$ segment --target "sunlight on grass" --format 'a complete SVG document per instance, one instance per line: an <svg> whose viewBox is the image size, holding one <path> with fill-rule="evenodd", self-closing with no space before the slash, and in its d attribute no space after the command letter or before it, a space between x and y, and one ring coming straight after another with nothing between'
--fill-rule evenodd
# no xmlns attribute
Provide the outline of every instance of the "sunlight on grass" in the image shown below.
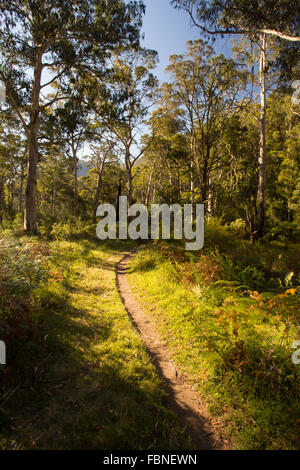
<svg viewBox="0 0 300 470"><path fill-rule="evenodd" d="M218 417L217 426L233 441L236 448L245 449L259 449L298 448L300 370L291 361L292 352L291 345L296 337L299 320L299 290L292 289L275 293L253 291L246 286L242 287L230 282L221 283L225 273L220 263L213 276L208 273L206 257L219 261L208 248L205 253L186 255L177 248L162 243L157 246L139 253L133 261L129 280L134 293L154 321L163 339L167 344L182 372L196 387L205 399L213 416ZM257 272L251 271L255 278Z"/></svg>
<svg viewBox="0 0 300 470"><path fill-rule="evenodd" d="M0 447L6 449L14 448L39 449L168 449L191 448L191 443L179 428L174 415L166 406L162 385L139 337L129 320L116 288L115 267L123 253L117 248L97 242L83 241L79 242L56 241L51 243L48 255L43 261L47 280L32 287L28 302L39 317L31 348L23 352L25 357L19 357L23 349L12 337L9 342L9 351L18 346L19 352L15 351L13 362L17 371L28 370L22 376L15 373L7 385L3 384L3 393L8 386L18 384L22 385L0 411ZM35 370L39 370L33 382L31 373Z"/></svg>

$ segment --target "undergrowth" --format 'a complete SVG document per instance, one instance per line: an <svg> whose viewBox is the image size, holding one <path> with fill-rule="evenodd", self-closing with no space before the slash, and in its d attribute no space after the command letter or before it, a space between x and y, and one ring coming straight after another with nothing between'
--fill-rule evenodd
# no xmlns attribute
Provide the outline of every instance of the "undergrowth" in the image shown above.
<svg viewBox="0 0 300 470"><path fill-rule="evenodd" d="M204 249L199 252L187 252L178 243L155 242L153 246L138 253L132 264L130 280L133 289L149 313L153 316L164 339L168 344L183 373L191 380L204 397L218 425L238 449L299 449L300 397L300 366L292 363L293 343L299 338L300 314L300 282L299 275L300 245L276 241L251 243L239 237L233 228L219 226L213 221L213 228L208 224Z"/></svg>
<svg viewBox="0 0 300 470"><path fill-rule="evenodd" d="M176 417L167 405L162 385L139 337L129 320L118 293L115 282L115 266L129 244L84 239L76 240L73 233L55 226L56 241L47 242L35 237L29 238L22 236L15 238L2 234L0 245L0 339L5 341L7 349L7 365L0 366L0 449L173 449L192 448L191 442L177 424Z"/></svg>

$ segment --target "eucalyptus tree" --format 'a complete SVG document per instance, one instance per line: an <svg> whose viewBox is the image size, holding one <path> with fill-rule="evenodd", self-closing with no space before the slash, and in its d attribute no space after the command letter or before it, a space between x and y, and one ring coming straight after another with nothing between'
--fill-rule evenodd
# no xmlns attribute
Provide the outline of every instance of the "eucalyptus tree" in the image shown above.
<svg viewBox="0 0 300 470"><path fill-rule="evenodd" d="M46 148L42 159L39 164L39 175L37 187L37 205L40 213L43 217L43 222L48 221L49 225L49 230L53 222L59 219L64 220L70 216L70 208L74 199L73 194L73 177L70 171L70 163L63 146L57 143L49 141Z"/></svg>
<svg viewBox="0 0 300 470"><path fill-rule="evenodd" d="M214 214L219 217L226 213L226 220L242 219L246 221L246 228L252 242L257 237L257 221L258 217L257 204L257 186L258 168L257 164L259 144L256 119L246 106L238 115L233 116L226 124L225 130L222 141L222 162L214 180L215 189Z"/></svg>
<svg viewBox="0 0 300 470"><path fill-rule="evenodd" d="M237 41L233 41L234 45L233 48L234 56L238 62L245 65L249 72L248 78L249 86L249 96L252 103L247 110L254 116L258 123L260 144L258 151L258 180L257 197L259 218L258 225L257 236L262 237L265 233L267 198L267 184L268 166L267 143L267 115L269 111L267 108L267 99L272 89L279 85L280 78L278 69L276 66L276 58L280 53L278 42L273 36L254 37L247 35L240 37ZM269 181L268 187L273 182Z"/></svg>
<svg viewBox="0 0 300 470"><path fill-rule="evenodd" d="M163 91L160 90L161 98L159 106L153 113L152 117L154 129L154 139L151 135L145 136L144 143L146 144L150 141L151 145L146 149L143 159L139 168L139 187L144 203L148 205L151 199L159 202L180 203L188 202L189 191L189 187L188 183L190 170L190 161L188 149L188 139L184 132L185 128L180 116L182 116L182 111L173 103L165 102Z"/></svg>
<svg viewBox="0 0 300 470"><path fill-rule="evenodd" d="M266 143L266 82L267 64L268 36L295 43L300 41L300 25L299 4L298 0L250 0L212 0L208 1L198 0L171 0L171 4L188 12L193 22L201 31L205 35L218 35L222 37L226 34L247 36L260 50L259 66L260 80L260 102L261 106L260 117L260 145L258 165L259 170L258 185L259 211L259 219L258 236L263 236L265 232L266 202L266 183L267 166ZM296 51L292 48L292 56ZM287 48L289 54L291 48Z"/></svg>
<svg viewBox="0 0 300 470"><path fill-rule="evenodd" d="M294 194L300 177L300 114L295 114L295 107L291 106L290 94L280 88L273 91L268 98L267 104L268 108L267 144L270 163L268 178L270 182L268 194L268 198L269 212L272 218L272 222L279 221L286 221L291 222L294 220L297 210L299 214L300 201L298 198L298 208L296 211Z"/></svg>
<svg viewBox="0 0 300 470"><path fill-rule="evenodd" d="M103 174L106 166L112 162L118 163L118 157L116 153L116 145L114 141L109 138L105 138L103 135L102 141L96 145L91 145L92 154L91 157L91 162L97 175L97 179L95 191L94 195L93 208L93 220L96 224L96 216L99 203L100 194L102 183Z"/></svg>
<svg viewBox="0 0 300 470"><path fill-rule="evenodd" d="M214 56L212 48L200 39L196 41L188 41L188 50L185 55L175 55L170 57L170 65L166 68L171 75L172 81L164 86L165 99L174 101L184 112L183 117L189 139L190 152L192 165L192 174L195 173L202 203L207 203L209 194L209 181L211 173L217 168L220 155L220 144L226 123L233 115L237 113L243 104L243 100L239 92L245 79L244 73L239 70L232 59L228 59L223 56Z"/></svg>
<svg viewBox="0 0 300 470"><path fill-rule="evenodd" d="M206 1L200 0L171 0L171 4L188 12L194 24L207 34L241 34L272 35L281 39L295 42L300 41L299 29L300 25L299 4L298 0L210 0Z"/></svg>
<svg viewBox="0 0 300 470"><path fill-rule="evenodd" d="M2 109L0 112L0 222L2 219L6 208L10 209L10 213L16 209L19 211L22 205L23 195L24 167L24 157L27 147L26 139L23 139L20 133L20 123L16 116L12 113L10 109ZM18 203L16 206L14 203L15 198L18 193ZM10 196L8 198L6 205L6 196Z"/></svg>
<svg viewBox="0 0 300 470"><path fill-rule="evenodd" d="M53 115L51 116L50 123L54 121L53 126L56 131L56 140L61 143L69 160L73 176L73 215L76 219L78 216L78 164L80 151L83 150L85 144L88 143L91 138L91 124L89 118L89 107L84 101L84 97L81 92L76 91L73 96L62 105L53 110Z"/></svg>
<svg viewBox="0 0 300 470"><path fill-rule="evenodd" d="M94 108L100 127L107 129L116 140L120 149L123 153L128 183L128 204L131 205L133 188L133 169L136 162L140 159L151 142L146 145L141 144L142 136L150 122L150 110L155 103L158 81L152 72L157 62L157 52L142 48L127 48L121 47L114 57L112 70L107 84L106 93L103 94L103 83L98 84L102 98L96 98ZM98 94L96 85L94 91Z"/></svg>
<svg viewBox="0 0 300 470"><path fill-rule="evenodd" d="M22 122L28 141L28 168L25 204L24 229L31 234L37 232L36 201L37 167L38 169L40 115L49 105L68 98L73 89L71 85L68 95L64 96L58 87L52 97L47 99L44 93L62 77L74 77L74 70L86 68L96 70L105 68L105 63L113 48L120 43L138 43L141 18L144 8L142 2L138 1L127 2L119 0L0 0L0 77L5 83L8 101Z"/></svg>

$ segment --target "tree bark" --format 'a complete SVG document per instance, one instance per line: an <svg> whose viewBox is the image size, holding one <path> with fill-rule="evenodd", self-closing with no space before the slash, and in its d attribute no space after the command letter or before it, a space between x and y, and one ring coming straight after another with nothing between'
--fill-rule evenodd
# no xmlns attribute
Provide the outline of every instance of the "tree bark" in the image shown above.
<svg viewBox="0 0 300 470"><path fill-rule="evenodd" d="M156 198L156 192L157 190L156 183L154 183L152 198L152 203L155 204Z"/></svg>
<svg viewBox="0 0 300 470"><path fill-rule="evenodd" d="M145 199L145 204L148 209L150 198L151 188L153 175L154 171L154 167L152 167L150 175L148 181L147 187L147 191Z"/></svg>
<svg viewBox="0 0 300 470"><path fill-rule="evenodd" d="M116 221L119 222L120 220L120 198L122 195L122 180L120 177L118 188L118 195L116 205Z"/></svg>
<svg viewBox="0 0 300 470"><path fill-rule="evenodd" d="M214 213L213 215L214 208L213 201L213 191L211 179L209 177L208 186L208 201L207 212L208 218L209 218L213 217Z"/></svg>
<svg viewBox="0 0 300 470"><path fill-rule="evenodd" d="M30 114L30 121L28 131L29 136L28 149L28 160L27 181L25 193L24 230L30 234L37 234L37 221L36 198L37 175L38 157L38 136L40 121L40 110L39 108L40 98L42 67L42 52L40 47L36 45L35 52L35 62L32 95L32 100Z"/></svg>
<svg viewBox="0 0 300 470"><path fill-rule="evenodd" d="M5 208L5 192L4 181L4 177L2 176L0 176L0 222L1 224L3 220L3 216Z"/></svg>
<svg viewBox="0 0 300 470"><path fill-rule="evenodd" d="M22 162L21 167L20 183L19 192L18 209L19 212L22 212L23 208L23 200L24 176L24 165Z"/></svg>
<svg viewBox="0 0 300 470"><path fill-rule="evenodd" d="M12 213L13 213L14 207L15 191L15 184L13 179L10 186L10 195L9 208L11 212Z"/></svg>
<svg viewBox="0 0 300 470"><path fill-rule="evenodd" d="M202 200L202 204L205 204L205 207L207 207L207 197L208 189L209 171L208 167L210 159L210 151L211 153L210 145L208 141L208 134L207 132L206 138L204 158L203 165L202 177L201 196Z"/></svg>
<svg viewBox="0 0 300 470"><path fill-rule="evenodd" d="M169 204L171 205L173 201L173 186L172 169L170 164L169 171Z"/></svg>
<svg viewBox="0 0 300 470"><path fill-rule="evenodd" d="M190 202L192 206L191 217L191 222L194 222L195 218L195 189L194 178L193 165L191 160L190 169Z"/></svg>
<svg viewBox="0 0 300 470"><path fill-rule="evenodd" d="M259 165L259 176L258 189L259 209L258 235L261 239L265 234L265 224L266 202L266 38L265 33L262 37L261 53L260 62L260 96L261 100L260 107L261 105L260 122L260 142Z"/></svg>
<svg viewBox="0 0 300 470"><path fill-rule="evenodd" d="M74 142L72 138L72 149L73 165L74 185L74 195L73 210L73 214L76 219L78 218L78 172L77 165L78 161L77 156L77 151Z"/></svg>
<svg viewBox="0 0 300 470"><path fill-rule="evenodd" d="M132 202L133 182L132 169L132 165L130 161L130 148L126 148L125 151L125 163L128 181L128 208L130 207Z"/></svg>
<svg viewBox="0 0 300 470"><path fill-rule="evenodd" d="M131 170L128 175L128 207L130 207L132 203L132 199L133 185L133 178L131 172Z"/></svg>
<svg viewBox="0 0 300 470"><path fill-rule="evenodd" d="M51 213L52 215L55 214L56 204L56 199L57 185L56 178L54 178L52 185L52 189L51 206Z"/></svg>
<svg viewBox="0 0 300 470"><path fill-rule="evenodd" d="M99 203L100 192L102 183L102 179L104 168L105 162L105 158L103 158L101 162L101 164L100 168L98 172L98 178L97 185L94 198L93 211L93 222L96 223L96 215Z"/></svg>

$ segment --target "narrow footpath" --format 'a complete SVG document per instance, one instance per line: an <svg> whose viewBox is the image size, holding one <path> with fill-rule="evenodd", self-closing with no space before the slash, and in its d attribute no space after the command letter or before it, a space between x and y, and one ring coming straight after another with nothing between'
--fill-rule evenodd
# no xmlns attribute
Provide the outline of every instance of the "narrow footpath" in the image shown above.
<svg viewBox="0 0 300 470"><path fill-rule="evenodd" d="M195 445L198 450L225 450L228 448L223 441L221 437L214 428L210 420L206 407L198 393L192 389L190 385L186 383L182 376L177 369L175 364L168 350L162 341L153 323L143 310L135 298L130 288L126 274L129 268L129 265L134 255L133 252L126 255L119 263L116 270L117 283L120 294L127 312L133 324L137 329L158 372L164 383L169 403L171 407L177 415L180 423L187 431L190 435Z"/></svg>

